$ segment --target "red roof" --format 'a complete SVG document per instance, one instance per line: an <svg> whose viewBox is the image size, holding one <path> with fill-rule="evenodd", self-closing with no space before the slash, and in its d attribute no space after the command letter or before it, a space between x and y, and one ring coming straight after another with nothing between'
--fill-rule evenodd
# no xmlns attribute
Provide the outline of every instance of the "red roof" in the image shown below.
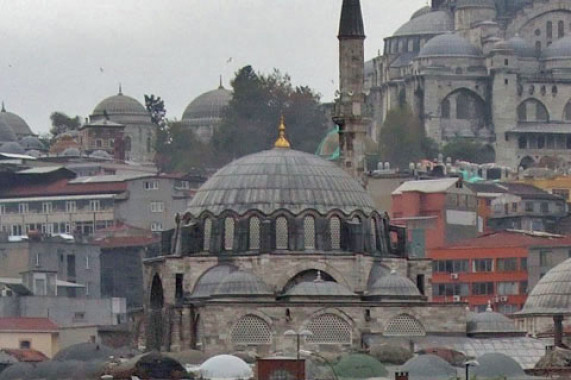
<svg viewBox="0 0 571 380"><path fill-rule="evenodd" d="M161 240L157 237L149 236L130 236L122 237L110 237L99 239L95 239L94 243L98 245L102 248L109 248L130 247L145 246L157 243Z"/></svg>
<svg viewBox="0 0 571 380"><path fill-rule="evenodd" d="M20 185L6 189L6 191L0 192L0 197L8 198L13 197L21 198L21 197L44 196L77 195L97 194L120 193L127 190L127 182L121 182L87 183L78 183L70 184L66 178L49 183L44 183Z"/></svg>
<svg viewBox="0 0 571 380"><path fill-rule="evenodd" d="M554 235L548 234L541 235L536 233L520 231L499 231L485 234L475 238L459 241L446 246L441 247L438 249L456 249L479 248L521 247L546 246L564 246L571 245L571 236Z"/></svg>
<svg viewBox="0 0 571 380"><path fill-rule="evenodd" d="M27 363L36 362L41 362L49 360L49 358L41 352L33 349L2 349L2 351L11 356L15 358L20 362L29 362Z"/></svg>
<svg viewBox="0 0 571 380"><path fill-rule="evenodd" d="M0 318L0 331L20 331L43 332L57 332L59 328L50 319L46 318L35 318L20 317L16 318Z"/></svg>

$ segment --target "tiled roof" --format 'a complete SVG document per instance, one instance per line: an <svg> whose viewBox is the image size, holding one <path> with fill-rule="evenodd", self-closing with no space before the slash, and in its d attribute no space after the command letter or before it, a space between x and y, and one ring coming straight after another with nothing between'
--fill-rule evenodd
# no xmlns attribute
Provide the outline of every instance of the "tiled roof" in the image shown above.
<svg viewBox="0 0 571 380"><path fill-rule="evenodd" d="M0 192L0 197L4 198L42 196L67 195L78 195L99 194L120 193L126 191L128 185L124 182L91 183L79 184L71 184L66 178L49 183L40 183L21 185L15 186Z"/></svg>
<svg viewBox="0 0 571 380"><path fill-rule="evenodd" d="M41 362L49 360L49 358L39 351L32 349L2 349L1 351L15 358L20 362Z"/></svg>
<svg viewBox="0 0 571 380"><path fill-rule="evenodd" d="M100 239L95 239L94 243L98 245L102 248L107 248L130 247L145 246L157 243L161 240L159 238L151 236L128 236L126 237L108 237Z"/></svg>
<svg viewBox="0 0 571 380"><path fill-rule="evenodd" d="M522 231L511 231L502 231L485 234L475 238L459 241L447 246L439 247L442 249L456 249L479 248L491 248L514 247L547 246L564 246L571 245L571 236L567 236L548 234L535 233Z"/></svg>
<svg viewBox="0 0 571 380"><path fill-rule="evenodd" d="M17 318L0 318L0 331L23 331L46 332L57 332L59 327L48 318L33 318L19 317Z"/></svg>

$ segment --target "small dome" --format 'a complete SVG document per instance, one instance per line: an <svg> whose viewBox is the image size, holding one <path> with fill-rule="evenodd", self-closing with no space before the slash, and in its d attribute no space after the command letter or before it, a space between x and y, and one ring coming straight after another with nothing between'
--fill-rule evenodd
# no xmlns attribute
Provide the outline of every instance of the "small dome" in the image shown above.
<svg viewBox="0 0 571 380"><path fill-rule="evenodd" d="M468 8L472 7L485 8L489 8L496 9L496 7L495 0L457 0L456 5L456 9Z"/></svg>
<svg viewBox="0 0 571 380"><path fill-rule="evenodd" d="M400 369L401 371L408 372L411 380L423 378L428 379L446 379L456 377L457 373L456 369L443 359L435 355L427 354L429 355L423 355L417 356L407 361Z"/></svg>
<svg viewBox="0 0 571 380"><path fill-rule="evenodd" d="M524 39L516 35L507 41L505 41L506 47L514 51L515 54L520 57L537 57L537 53L534 47L530 44Z"/></svg>
<svg viewBox="0 0 571 380"><path fill-rule="evenodd" d="M571 258L570 258L548 271L546 275L537 283L528 296L522 311L516 314L531 315L566 315L571 314L571 276L568 275L571 273Z"/></svg>
<svg viewBox="0 0 571 380"><path fill-rule="evenodd" d="M521 378L526 377L524 370L518 362L512 358L504 354L497 352L483 354L475 360L480 364L472 368L471 371L475 377L480 378Z"/></svg>
<svg viewBox="0 0 571 380"><path fill-rule="evenodd" d="M211 268L204 272L198 280L195 285L191 298L206 298L211 296L216 290L221 283L232 273L239 270L234 265L222 264Z"/></svg>
<svg viewBox="0 0 571 380"><path fill-rule="evenodd" d="M230 380L241 379L249 379L254 376L251 367L243 360L233 355L218 355L209 359L200 366L200 375L206 380L210 380L214 379L219 380L226 379Z"/></svg>
<svg viewBox="0 0 571 380"><path fill-rule="evenodd" d="M419 57L482 57L482 52L478 48L471 44L465 39L458 35L449 33L434 37L424 45L424 47L420 50Z"/></svg>
<svg viewBox="0 0 571 380"><path fill-rule="evenodd" d="M425 6L419 9L412 14L411 19L412 20L419 17L431 12L432 11L432 7L428 5Z"/></svg>
<svg viewBox="0 0 571 380"><path fill-rule="evenodd" d="M380 262L375 262L372 266L369 273L367 287L370 288L378 281L381 277L388 276L391 272L390 268Z"/></svg>
<svg viewBox="0 0 571 380"><path fill-rule="evenodd" d="M67 361L71 360L84 361L89 361L99 359L107 359L111 356L115 355L115 350L102 344L92 343L87 342L85 343L81 343L69 346L57 352L52 360L57 361Z"/></svg>
<svg viewBox="0 0 571 380"><path fill-rule="evenodd" d="M199 96L190 103L185 110L182 117L183 122L188 122L197 119L218 119L222 117L223 110L229 103L232 98L232 92L221 86L218 89L207 92Z"/></svg>
<svg viewBox="0 0 571 380"><path fill-rule="evenodd" d="M542 60L564 59L571 58L571 35L560 39L554 42L548 47L544 49L541 55Z"/></svg>
<svg viewBox="0 0 571 380"><path fill-rule="evenodd" d="M410 279L400 275L393 271L389 275L383 276L374 283L369 290L367 296L378 296L401 297L409 297L413 296L420 297L421 295L417 287Z"/></svg>
<svg viewBox="0 0 571 380"><path fill-rule="evenodd" d="M0 146L0 151L1 153L20 154L25 154L25 150L23 149L21 145L16 142L6 142Z"/></svg>
<svg viewBox="0 0 571 380"><path fill-rule="evenodd" d="M227 276L218 286L215 290L212 295L225 296L273 296L274 294L270 287L260 279L253 274L240 270L236 270Z"/></svg>
<svg viewBox="0 0 571 380"><path fill-rule="evenodd" d="M112 159L113 157L107 152L103 150L96 150L90 154L90 157L96 158L107 159Z"/></svg>
<svg viewBox="0 0 571 380"><path fill-rule="evenodd" d="M4 120L0 119L0 143L3 142L10 142L18 140L14 132L10 126Z"/></svg>
<svg viewBox="0 0 571 380"><path fill-rule="evenodd" d="M81 154L80 150L76 148L71 147L66 149L61 153L62 156L73 157L79 157Z"/></svg>
<svg viewBox="0 0 571 380"><path fill-rule="evenodd" d="M471 335L478 334L507 334L520 333L516 328L512 320L500 313L489 310L481 313L471 313L468 315L467 328L467 333Z"/></svg>
<svg viewBox="0 0 571 380"><path fill-rule="evenodd" d="M25 136L34 135L27 123L19 115L7 111L2 103L2 107L0 113L0 122L3 121L10 127L17 137L21 137Z"/></svg>
<svg viewBox="0 0 571 380"><path fill-rule="evenodd" d="M427 12L412 18L412 19L400 27L393 35L393 37L421 35L435 35L444 33L453 30L454 27L452 15L445 11L435 11L431 12Z"/></svg>
<svg viewBox="0 0 571 380"><path fill-rule="evenodd" d="M22 138L19 142L20 145L26 150L30 150L34 149L39 151L46 150L46 148L42 142L37 137L33 136L27 136Z"/></svg>
<svg viewBox="0 0 571 380"><path fill-rule="evenodd" d="M26 155L37 158L41 156L43 154L40 151L32 149L33 150L28 150L26 151Z"/></svg>
<svg viewBox="0 0 571 380"><path fill-rule="evenodd" d="M108 116L129 114L142 115L148 116L146 108L137 100L129 96L124 95L120 92L119 94L106 98L97 105L93 111L92 116L93 118L104 117L106 111Z"/></svg>
<svg viewBox="0 0 571 380"><path fill-rule="evenodd" d="M324 281L319 279L314 281L306 281L298 283L286 292L285 296L298 296L305 297L303 296L316 297L328 297L351 296L356 296L356 294L352 292L344 286L334 281Z"/></svg>
<svg viewBox="0 0 571 380"><path fill-rule="evenodd" d="M363 379L385 377L389 375L388 371L380 361L370 355L364 354L356 353L343 356L335 366L334 366L337 377L345 379Z"/></svg>
<svg viewBox="0 0 571 380"><path fill-rule="evenodd" d="M333 163L311 154L293 150L276 148L243 157L232 162L221 169L199 188L189 205L188 212L197 217L207 210L217 216L225 210L233 211L240 215L252 210L258 210L267 215L279 210L286 209L295 215L310 208L324 215L332 210L338 210L348 215L357 210L367 213L373 212L376 208L370 196L362 186L343 170Z"/></svg>

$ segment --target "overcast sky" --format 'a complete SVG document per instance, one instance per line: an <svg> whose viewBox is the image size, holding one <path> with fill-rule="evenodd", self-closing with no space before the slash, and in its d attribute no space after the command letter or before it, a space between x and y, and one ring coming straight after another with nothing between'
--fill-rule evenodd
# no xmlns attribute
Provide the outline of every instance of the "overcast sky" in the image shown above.
<svg viewBox="0 0 571 380"><path fill-rule="evenodd" d="M157 94L165 100L168 117L180 119L185 106L199 94L218 87L219 74L223 75L225 86L229 88L229 81L239 67L250 64L257 70L266 73L275 68L290 74L295 84L308 85L321 93L324 100L332 100L338 81L337 31L342 0L44 0L0 0L0 100L5 100L7 110L21 115L36 133L49 131L49 116L52 111L62 111L72 115L88 116L99 101L118 92L118 84L122 83L124 93L142 101L144 94ZM372 58L382 46L382 40L410 18L412 12L426 4L426 0L362 0L366 34L366 58Z"/></svg>

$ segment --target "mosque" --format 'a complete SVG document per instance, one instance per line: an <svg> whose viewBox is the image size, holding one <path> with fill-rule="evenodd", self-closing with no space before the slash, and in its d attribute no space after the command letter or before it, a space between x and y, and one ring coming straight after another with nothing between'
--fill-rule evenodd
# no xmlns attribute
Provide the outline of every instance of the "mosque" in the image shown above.
<svg viewBox="0 0 571 380"><path fill-rule="evenodd" d="M368 132L375 139L382 139L380 128L389 111L403 104L410 106L421 119L428 137L443 145L456 139L466 139L483 143L491 151L495 152L497 164L514 168L547 165L568 169L571 159L571 18L571 0L433 0L431 5L420 9L391 36L385 39L383 52L366 63L366 89L373 122Z"/></svg>

